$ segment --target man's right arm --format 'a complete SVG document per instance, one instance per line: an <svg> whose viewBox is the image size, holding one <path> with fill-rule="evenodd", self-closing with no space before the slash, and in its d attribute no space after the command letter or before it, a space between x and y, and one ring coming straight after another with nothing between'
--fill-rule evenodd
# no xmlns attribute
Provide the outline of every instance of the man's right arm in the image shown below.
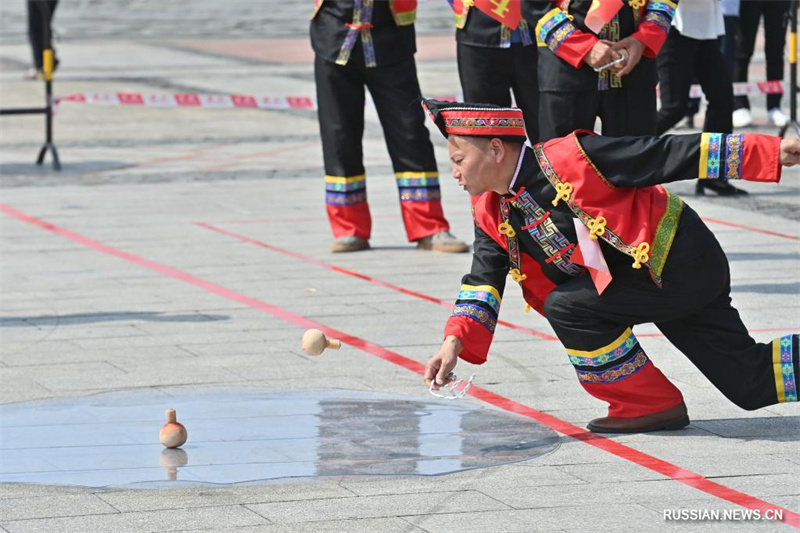
<svg viewBox="0 0 800 533"><path fill-rule="evenodd" d="M445 326L444 335L445 339L451 336L458 338L461 346L459 357L473 364L485 363L497 321L506 280L510 268L507 252L476 224L473 260L471 272L462 278L462 284L452 313Z"/></svg>

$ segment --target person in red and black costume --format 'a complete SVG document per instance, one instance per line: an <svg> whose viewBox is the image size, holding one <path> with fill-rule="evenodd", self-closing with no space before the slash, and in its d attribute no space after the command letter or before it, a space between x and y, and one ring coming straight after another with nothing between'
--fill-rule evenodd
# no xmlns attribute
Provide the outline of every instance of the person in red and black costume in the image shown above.
<svg viewBox="0 0 800 533"><path fill-rule="evenodd" d="M538 108L539 104L537 70L537 47L533 31L536 25L536 20L523 15L521 7L528 0L512 0L506 10L498 10L492 3L470 0L449 0L455 15L458 71L464 99L468 101L488 103L503 106L510 106L512 89L515 103L524 113L528 138L532 142L538 142ZM530 17L532 11L526 10L525 14Z"/></svg>
<svg viewBox="0 0 800 533"><path fill-rule="evenodd" d="M743 409L756 409L782 402L797 401L800 372L798 334L787 335L766 343L754 342L731 303L729 263L718 242L694 210L660 184L685 179L780 181L781 166L800 163L800 141L755 134L728 135L711 133L677 136L612 138L581 131L531 147L525 146L524 120L519 109L429 101L423 105L447 140L454 176L471 195L475 222L474 254L471 272L465 276L439 352L427 362L424 379L434 390L448 382L459 357L475 365L486 362L508 274L519 284L527 304L546 317L563 345L585 391L610 405L607 416L590 421L588 429L598 432L638 432L684 428L690 422L681 392L652 364L632 329L638 324L654 323L676 348L685 354L722 393Z"/></svg>
<svg viewBox="0 0 800 533"><path fill-rule="evenodd" d="M539 49L539 65L538 72L540 96L539 130L542 141L563 136L577 129L594 129L596 117L601 118L603 134L612 136L635 135L654 135L656 130L656 96L657 72L654 60L666 40L677 3L670 0L623 0L621 8L595 33L584 23L594 0L561 0L556 2L525 2L534 12L532 16L538 20L536 33ZM598 72L594 71L615 61L620 61Z"/></svg>
<svg viewBox="0 0 800 533"><path fill-rule="evenodd" d="M424 115L417 106L420 91L414 58L416 49L414 24L417 0L347 0L327 1L317 0L310 27L311 42L315 53L315 76L325 171L327 213L335 240L331 248L332 252L349 252L368 249L371 232L371 217L367 201L366 176L363 164L362 141L364 125L365 86L369 89L382 125L399 192L402 215L409 241L416 242L419 248L450 252L467 252L469 247L449 233L449 225L442 210L437 166L429 134L424 124Z"/></svg>

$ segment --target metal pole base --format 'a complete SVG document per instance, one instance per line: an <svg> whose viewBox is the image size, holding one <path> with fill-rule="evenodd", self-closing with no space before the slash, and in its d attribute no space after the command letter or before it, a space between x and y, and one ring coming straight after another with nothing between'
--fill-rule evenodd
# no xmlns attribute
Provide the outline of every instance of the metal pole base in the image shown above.
<svg viewBox="0 0 800 533"><path fill-rule="evenodd" d="M36 165L42 165L44 161L45 156L48 150L52 153L53 165L54 170L59 171L61 170L61 166L57 150L55 146L52 142L48 142L43 145L41 149L37 158Z"/></svg>

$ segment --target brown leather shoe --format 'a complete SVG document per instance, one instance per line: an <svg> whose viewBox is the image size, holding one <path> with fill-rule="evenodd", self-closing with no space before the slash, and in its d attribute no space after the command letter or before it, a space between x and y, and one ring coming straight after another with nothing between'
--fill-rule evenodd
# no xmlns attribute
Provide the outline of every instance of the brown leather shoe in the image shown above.
<svg viewBox="0 0 800 533"><path fill-rule="evenodd" d="M685 403L681 401L679 405L661 412L637 417L626 418L616 417L605 417L592 420L587 426L590 431L601 433L635 433L665 430L678 430L690 424Z"/></svg>
<svg viewBox="0 0 800 533"><path fill-rule="evenodd" d="M331 252L336 253L342 253L360 251L369 249L370 247L368 240L351 235L347 235L336 239L330 248Z"/></svg>

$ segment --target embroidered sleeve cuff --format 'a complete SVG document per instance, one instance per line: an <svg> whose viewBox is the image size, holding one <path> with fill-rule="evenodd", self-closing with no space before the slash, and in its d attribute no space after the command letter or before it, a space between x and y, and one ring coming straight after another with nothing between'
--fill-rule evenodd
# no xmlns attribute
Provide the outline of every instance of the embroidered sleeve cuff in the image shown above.
<svg viewBox="0 0 800 533"><path fill-rule="evenodd" d="M729 135L714 133L702 133L701 138L699 168L698 179L718 179L725 180L744 179L749 181L772 182L779 182L782 168L780 164L780 138L772 136L759 134L741 134Z"/></svg>
<svg viewBox="0 0 800 533"><path fill-rule="evenodd" d="M538 46L548 48L560 58L576 68L581 67L584 58L589 52L598 39L595 35L582 31L575 26L570 15L563 10L558 8L550 11L541 18L536 28L536 34Z"/></svg>
<svg viewBox="0 0 800 533"><path fill-rule="evenodd" d="M647 3L641 25L633 36L645 44L645 50L643 54L647 57L654 58L657 56L669 33L672 21L674 17L677 6L677 1L665 0L652 0Z"/></svg>
<svg viewBox="0 0 800 533"><path fill-rule="evenodd" d="M653 23L643 22L638 29L632 36L641 42L645 45L643 56L650 58L656 58L667 37L667 32L660 25Z"/></svg>
<svg viewBox="0 0 800 533"><path fill-rule="evenodd" d="M740 143L743 147L741 153L740 178L746 180L764 182L780 182L782 167L780 163L780 137L760 134L743 134L744 140Z"/></svg>
<svg viewBox="0 0 800 533"><path fill-rule="evenodd" d="M493 338L493 334L479 323L465 316L451 316L446 323L444 334L444 338L450 335L458 337L463 345L463 350L458 357L470 363L478 365L485 363L487 358L488 352Z"/></svg>

